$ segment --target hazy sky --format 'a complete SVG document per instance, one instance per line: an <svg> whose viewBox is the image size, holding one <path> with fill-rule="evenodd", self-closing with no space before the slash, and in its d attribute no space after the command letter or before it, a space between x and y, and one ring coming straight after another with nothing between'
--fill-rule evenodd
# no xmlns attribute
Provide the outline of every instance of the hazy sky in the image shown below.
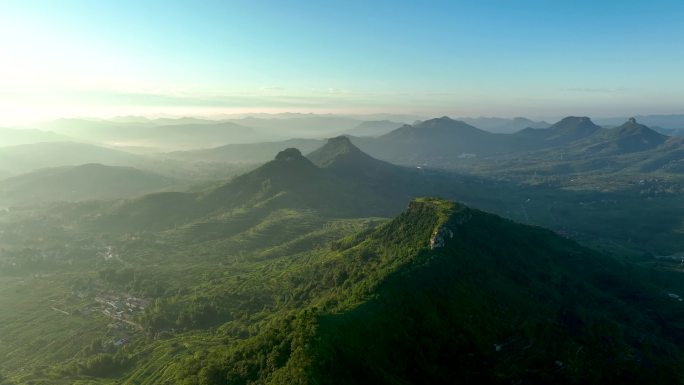
<svg viewBox="0 0 684 385"><path fill-rule="evenodd" d="M0 123L57 116L156 113L193 114L248 111L377 112L403 112L423 115L556 117L571 114L602 116L684 112L684 1L539 0L461 1L284 1L172 1L132 0L100 1L0 0Z"/></svg>

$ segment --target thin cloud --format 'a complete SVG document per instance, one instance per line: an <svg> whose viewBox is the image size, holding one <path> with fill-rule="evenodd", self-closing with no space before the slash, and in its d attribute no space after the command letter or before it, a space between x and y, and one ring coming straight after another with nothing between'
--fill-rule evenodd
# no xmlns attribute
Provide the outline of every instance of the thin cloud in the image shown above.
<svg viewBox="0 0 684 385"><path fill-rule="evenodd" d="M572 87L570 88L564 88L561 90L565 91L583 93L623 93L633 91L632 89L628 88L603 88L597 87L599 88L587 87Z"/></svg>

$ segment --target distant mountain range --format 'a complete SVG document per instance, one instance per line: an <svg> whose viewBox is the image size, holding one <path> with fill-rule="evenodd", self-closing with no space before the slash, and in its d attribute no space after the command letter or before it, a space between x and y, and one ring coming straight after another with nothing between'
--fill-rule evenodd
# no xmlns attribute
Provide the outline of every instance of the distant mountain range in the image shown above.
<svg viewBox="0 0 684 385"><path fill-rule="evenodd" d="M630 153L642 153L646 157L658 155L650 152L660 149L670 152L678 147L679 142L638 123L633 119L617 128L604 128L594 124L589 117L567 117L546 128L526 128L510 134L492 133L458 120L442 117L399 127L383 135L372 137L350 136L350 140L363 151L377 158L396 164L449 168L490 158L515 156L526 157L528 153L553 151L571 156L583 157L587 160L593 157L623 155ZM297 147L309 152L324 142L316 140L288 140L288 141L225 146L213 149L165 154L171 158L234 162L242 160L253 161L266 161L273 152L289 147ZM387 128L389 124L381 123Z"/></svg>
<svg viewBox="0 0 684 385"><path fill-rule="evenodd" d="M367 136L374 137L383 135L403 125L404 124L386 120L382 120L380 121L366 121L361 123L354 128L343 133L351 136Z"/></svg>
<svg viewBox="0 0 684 385"><path fill-rule="evenodd" d="M543 121L539 122L520 117L511 119L491 117L480 117L478 118L457 118L454 120L459 120L472 126L492 133L513 133L528 128L547 128L551 125ZM384 120L382 121L365 121L355 128L344 133L353 136L372 136L374 137L383 135L403 125L403 123Z"/></svg>
<svg viewBox="0 0 684 385"><path fill-rule="evenodd" d="M428 190L429 183L424 183L425 176L414 169L406 169L373 158L363 153L344 136L330 140L323 146L306 157L297 148L287 148L279 152L274 159L252 171L237 177L218 187L196 193L165 193L148 196L114 207L108 214L97 217L98 226L130 229L150 226L160 228L201 218L213 212L237 209L247 210L253 214L283 208L313 209L322 214L348 217L363 216L386 216L398 212L415 192Z"/></svg>
<svg viewBox="0 0 684 385"><path fill-rule="evenodd" d="M16 145L29 144L41 142L67 141L72 139L71 138L53 132L33 129L22 129L0 128L0 147L12 146Z"/></svg>
<svg viewBox="0 0 684 385"><path fill-rule="evenodd" d="M589 231L585 221L593 215L592 206L577 208L577 201L602 199L589 190L582 194L505 182L505 178L512 178L525 163L541 174L561 177L576 168L579 173L607 164L590 160L574 161L568 149L574 148L578 154L587 151L581 140L570 142L572 146L521 153L511 159L494 157L477 160L473 173L465 166L460 169L476 174L502 173L504 180L469 176L446 170L436 170L429 167L408 167L395 165L373 157L354 144L358 138L336 137L305 156L298 149L267 144L269 148L279 151L277 156L260 167L228 181L187 192L162 193L128 201L113 206L97 219L98 225L113 229L166 228L200 219L214 212L238 210L243 213L263 213L277 208L294 207L313 210L326 215L333 213L339 216L389 216L398 213L411 197L428 195L457 199L475 207L527 222L565 231L573 231L576 236L594 240L601 237L625 239L643 231L643 226L652 226L649 221L626 228L610 226L612 216L592 219L596 229ZM558 124L552 132L534 138L535 143L547 141L557 142L566 136L574 139L577 130L593 137L591 123L587 118L568 118ZM658 200L635 207L631 199L642 200L638 194L621 196L625 204L620 215L632 218L642 209L659 210ZM676 171L677 158L652 158L653 163L640 166L659 170L666 166ZM667 239L667 249L684 245L680 239L671 238L670 222L664 221L658 225L663 228L663 240ZM437 130L452 125L444 119L431 127ZM671 217L680 215L678 209L660 215ZM639 240L639 247L653 247L647 240ZM557 165L552 161L563 154L566 158ZM681 156L683 151L676 153L678 146L674 146L671 154ZM474 159L455 159L468 165ZM480 134L463 122L466 130ZM549 165L555 167L552 172L543 169ZM237 218L220 220L232 223ZM410 133L415 127L407 126Z"/></svg>
<svg viewBox="0 0 684 385"><path fill-rule="evenodd" d="M123 351L132 356L124 365L90 366L63 372L58 378L109 378L120 375L133 382L184 383L200 376L203 384L264 383L275 377L283 384L298 383L469 383L579 383L672 383L679 375L677 363L684 357L679 296L684 285L673 276L625 263L541 228L524 225L440 198L414 198L417 193L450 194L487 201L511 199L507 186L448 174L392 165L365 154L346 137L336 137L306 156L293 147L281 151L269 162L218 187L194 193L164 192L116 202L68 206L59 221L59 230L118 244L128 263L137 262L133 271L122 263L83 282L84 287L108 280L107 289L147 284L144 273L158 283L158 271L185 284L188 276L199 271L203 280L192 290L148 290L155 302L135 320L145 327ZM328 231L340 231L339 222L354 228L358 216L395 216L345 236L332 237ZM572 118L557 126L557 130L574 138L575 131L592 129L585 118ZM180 349L174 339L148 337L162 331L197 347ZM452 123L442 119L424 127L438 132ZM631 134L640 129L630 122L624 130ZM260 326L248 334L241 331L256 323ZM129 270L135 277L116 281ZM175 349L171 367L167 347ZM552 205L562 204L542 191ZM33 228L22 221L21 234ZM161 359L166 369L155 373ZM161 354L130 354L152 350ZM231 344L224 342L230 332ZM114 356L99 352L98 357Z"/></svg>
<svg viewBox="0 0 684 385"><path fill-rule="evenodd" d="M28 282L68 293L55 307L44 295L28 298L25 290L5 290L3 295L31 304L2 328L15 338L1 347L15 352L36 332L25 326L39 314L47 320L40 331L58 329L73 355L24 348L10 375L52 384L79 381L182 384L269 383L501 383L676 383L684 351L681 297L684 287L673 262L667 265L644 251L633 265L625 258L580 246L568 237L591 239L604 248L614 245L675 252L683 248L681 195L666 199L645 199L641 194L613 194L538 187L420 167L394 165L362 151L354 142L386 147L384 154L412 162L469 161L450 152L485 151L487 145L497 145L487 156L508 168L515 158L555 154L617 159L656 150L681 149L676 139L664 137L633 120L606 130L585 117L568 117L546 129L527 129L514 134L494 134L446 117L403 126L379 138L334 137L307 154L294 147L281 149L267 163L232 179L187 192L162 191L169 179L129 168L89 164L38 171L0 182L0 198L30 201L128 197L120 200L19 207L0 211L3 272ZM112 161L126 161L121 152L80 144L51 143L27 152L72 161L84 156L108 157ZM132 298L131 291L151 304L114 328L107 312L91 311L101 293L121 293L121 302L101 305L110 310ZM72 338L86 320L99 327L86 338ZM54 377L41 369L24 373L27 361L54 366ZM510 219L548 226L559 233L518 223ZM419 159L401 154L412 144ZM508 220L475 208L507 215Z"/></svg>
<svg viewBox="0 0 684 385"><path fill-rule="evenodd" d="M14 175L43 168L79 165L87 163L98 163L119 166L131 166L141 161L143 157L126 152L83 143L67 142L45 142L5 147L0 147L0 170Z"/></svg>
<svg viewBox="0 0 684 385"><path fill-rule="evenodd" d="M420 126L422 122L433 120L406 115L379 114L375 115L287 114L253 114L249 115L228 115L209 119L189 117L152 119L138 116L126 116L109 119L63 119L32 125L30 129L0 129L0 146L60 141L76 141L118 148L138 153L146 153L204 149L234 144L245 144L282 141L291 138L320 139L342 135L361 137L380 137L405 125ZM553 126L543 121L536 121L521 117L515 118L480 117L454 119L489 133L512 134L530 129L544 129ZM676 136L684 134L684 115L651 115L636 117L639 122L665 135ZM514 146L498 143L498 139L491 143L493 150L487 153L479 144L474 147L479 151L467 151L481 156L521 150ZM597 124L609 128L621 125L628 118L603 118L597 120ZM521 148L531 148L520 138ZM470 144L472 137L464 142Z"/></svg>
<svg viewBox="0 0 684 385"><path fill-rule="evenodd" d="M242 126L232 122L219 122L188 118L173 120L164 119L158 120L145 120L128 118L115 121L75 119L63 119L42 124L38 127L82 141L122 147L146 147L163 150L174 149L189 149L213 147L230 143L249 143L275 137L273 135L260 132L254 128ZM282 139L286 136L275 136Z"/></svg>
<svg viewBox="0 0 684 385"><path fill-rule="evenodd" d="M453 120L447 117L427 120L414 125L405 125L389 133L376 138L359 138L353 140L361 149L376 157L396 164L421 165L443 164L447 162L458 161L459 157L471 154L475 155L492 154L502 151L501 142L496 135L479 129L460 121Z"/></svg>
<svg viewBox="0 0 684 385"><path fill-rule="evenodd" d="M43 169L0 181L0 206L31 205L53 201L61 201L72 202L88 200L110 200L131 197L149 193L176 186L178 182L170 178L156 174L142 171L129 167L122 167L106 166L99 164L85 164L83 165Z"/></svg>
<svg viewBox="0 0 684 385"><path fill-rule="evenodd" d="M630 118L629 121L617 127L610 129L601 133L585 151L592 154L617 155L650 150L658 147L665 143L668 137L656 132L644 125L638 123L634 118Z"/></svg>
<svg viewBox="0 0 684 385"><path fill-rule="evenodd" d="M661 114L659 115L636 115L634 118L645 125L652 127L658 127L665 130L684 130L684 114ZM598 118L594 119L598 124L612 127L620 125L629 118L627 117L615 117L611 118Z"/></svg>
<svg viewBox="0 0 684 385"><path fill-rule="evenodd" d="M521 117L512 118L512 119L492 117L487 117L469 118L457 118L456 119L464 122L481 129L484 130L495 133L513 133L526 128L548 128L550 124L543 121L535 121Z"/></svg>
<svg viewBox="0 0 684 385"><path fill-rule="evenodd" d="M462 121L444 117L403 125L392 130L393 121L355 122L355 132L370 134L390 130L390 132L377 136L356 136L347 134L352 143L370 156L395 164L417 167L456 168L474 173L500 174L522 166L528 176L537 171L547 174L563 174L595 170L614 171L627 168L641 172L681 173L684 169L683 145L681 139L664 135L633 118L618 127L605 128L595 124L589 117L567 117L546 128L527 128L508 134L485 131ZM21 146L0 147L0 178L46 167L92 163L123 166L138 166L144 163L149 166L143 168L183 178L202 173L207 177L225 175L219 168L223 165L268 162L274 154L287 148L297 148L304 153L309 153L325 143L322 139L289 139L279 141L232 144L197 150L168 152L154 156L142 156L83 143L63 142L43 143ZM138 132L138 138L158 136L169 146L198 146L212 137L219 138L234 129L241 130L230 123L218 123L186 118L171 124L166 120ZM132 137L139 119L123 118L125 128L113 123L96 122L102 128L93 130L93 140L104 140L119 134ZM75 136L80 130L89 131L89 123L81 127L62 120ZM301 121L306 120L314 126L322 121L319 117L297 117ZM344 125L350 123L353 119L324 117L330 121L336 119ZM194 131L200 138L196 143L186 140ZM500 120L488 118L492 123Z"/></svg>

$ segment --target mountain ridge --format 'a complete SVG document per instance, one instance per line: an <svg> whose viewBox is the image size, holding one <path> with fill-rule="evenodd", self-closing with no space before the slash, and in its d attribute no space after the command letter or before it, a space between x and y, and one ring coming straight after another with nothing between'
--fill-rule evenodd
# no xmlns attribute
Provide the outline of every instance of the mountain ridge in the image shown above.
<svg viewBox="0 0 684 385"><path fill-rule="evenodd" d="M261 334L204 358L206 372L217 373L214 381L205 377L208 384L218 384L226 378L235 383L315 383L350 384L368 382L379 384L450 383L603 383L616 380L628 384L681 382L675 368L683 350L667 340L683 341L684 335L661 317L649 315L640 309L656 307L664 314L676 314L677 301L664 301L665 294L630 279L632 273L611 258L583 248L544 229L524 226L452 202L431 198L414 199L403 213L367 234L341 241L335 254L309 266L305 274L323 277L310 291L317 294L304 309L271 321ZM278 357L273 366L262 365L260 355Z"/></svg>

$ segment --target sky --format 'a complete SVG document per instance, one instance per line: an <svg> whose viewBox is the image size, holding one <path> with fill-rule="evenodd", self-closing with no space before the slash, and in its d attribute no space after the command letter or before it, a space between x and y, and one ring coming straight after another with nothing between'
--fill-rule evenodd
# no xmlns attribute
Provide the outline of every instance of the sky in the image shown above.
<svg viewBox="0 0 684 385"><path fill-rule="evenodd" d="M600 117L684 112L684 2L679 0L623 1L600 0L354 1L258 1L178 1L134 0L100 1L0 0L0 124L76 116L152 115L156 114L199 115L248 112L381 113L402 113L426 116L524 116L540 118L580 115Z"/></svg>

